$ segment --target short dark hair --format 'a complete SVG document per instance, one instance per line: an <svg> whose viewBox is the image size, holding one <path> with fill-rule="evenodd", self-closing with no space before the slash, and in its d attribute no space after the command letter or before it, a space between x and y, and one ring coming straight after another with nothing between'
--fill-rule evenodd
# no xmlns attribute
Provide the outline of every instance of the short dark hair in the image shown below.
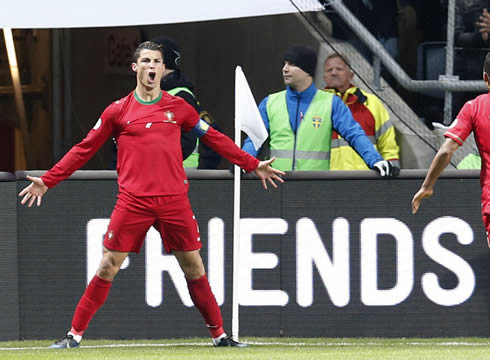
<svg viewBox="0 0 490 360"><path fill-rule="evenodd" d="M484 65L483 69L486 74L490 77L490 52L488 52L485 58Z"/></svg>
<svg viewBox="0 0 490 360"><path fill-rule="evenodd" d="M133 54L133 62L137 63L137 61L140 56L141 51L145 49L150 50L160 51L162 58L164 57L163 52L162 46L158 44L151 41L146 41L142 43L135 49L135 50Z"/></svg>
<svg viewBox="0 0 490 360"><path fill-rule="evenodd" d="M334 52L336 53L333 53L328 56L327 57L324 62L324 66L327 62L327 61L333 58L340 58L349 68L350 69L351 67L350 62L345 54Z"/></svg>

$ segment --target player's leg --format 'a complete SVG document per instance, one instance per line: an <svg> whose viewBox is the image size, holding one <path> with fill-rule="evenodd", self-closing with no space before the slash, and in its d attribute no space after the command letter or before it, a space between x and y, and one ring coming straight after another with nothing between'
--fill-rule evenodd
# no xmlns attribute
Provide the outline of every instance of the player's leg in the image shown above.
<svg viewBox="0 0 490 360"><path fill-rule="evenodd" d="M52 348L69 348L78 347L81 341L83 334L88 327L89 323L99 308L103 305L106 300L111 288L112 282L119 270L123 262L128 255L128 252L119 252L108 249L104 247L104 254L96 274L89 283L76 308L72 320L72 325L70 330L67 335L50 346Z"/></svg>
<svg viewBox="0 0 490 360"><path fill-rule="evenodd" d="M81 337L87 328L90 321L96 312L104 303L110 291L113 280L119 271L122 264L128 255L128 252L120 252L111 250L104 247L104 254L96 274L87 287L75 311L72 321L72 325L71 332Z"/></svg>
<svg viewBox="0 0 490 360"><path fill-rule="evenodd" d="M215 346L230 346L243 347L248 345L237 342L227 336L223 328L223 322L221 312L214 295L210 287L199 250L187 251L178 251L174 250L173 253L177 259L185 275L187 282L190 295L193 302L202 315L211 334Z"/></svg>
<svg viewBox="0 0 490 360"><path fill-rule="evenodd" d="M200 312L204 319L213 339L213 343L217 346L246 346L245 344L241 344L234 341L228 337L223 329L223 322L221 312L214 295L211 290L205 271L204 265L201 257L199 251L202 246L197 223L186 194L180 196L166 197L162 206L162 211L159 217L159 226L163 241L167 252L172 252L176 257L185 275L187 282L190 295L196 307Z"/></svg>
<svg viewBox="0 0 490 360"><path fill-rule="evenodd" d="M97 272L87 287L76 308L72 321L72 327L65 337L55 342L50 348L66 348L78 346L89 323L96 312L104 303L110 291L112 281L118 273L123 262L130 252L139 252L147 231L154 221L154 216L147 211L144 204L123 194L119 194L104 240L104 253Z"/></svg>
<svg viewBox="0 0 490 360"><path fill-rule="evenodd" d="M204 319L213 339L219 339L225 333L223 329L223 322L220 309L212 292L207 278L202 260L198 250L188 251L175 251L174 249L173 253L177 259L185 275L190 295L196 307L200 312Z"/></svg>

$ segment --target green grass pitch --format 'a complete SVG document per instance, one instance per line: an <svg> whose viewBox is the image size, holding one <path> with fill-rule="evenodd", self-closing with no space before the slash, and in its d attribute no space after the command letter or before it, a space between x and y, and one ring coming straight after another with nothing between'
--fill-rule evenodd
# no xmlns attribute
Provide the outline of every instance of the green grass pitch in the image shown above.
<svg viewBox="0 0 490 360"><path fill-rule="evenodd" d="M390 359L411 360L479 360L490 359L490 339L486 338L411 339L347 338L240 338L251 345L247 348L213 348L209 339L193 338L187 339L138 340L84 340L80 348L56 350L47 348L53 341L30 341L0 342L0 359L31 360L60 359L66 360L73 359L81 360L88 359L120 360L125 359L205 360L210 359L243 360L247 359L260 360L317 360L386 360Z"/></svg>

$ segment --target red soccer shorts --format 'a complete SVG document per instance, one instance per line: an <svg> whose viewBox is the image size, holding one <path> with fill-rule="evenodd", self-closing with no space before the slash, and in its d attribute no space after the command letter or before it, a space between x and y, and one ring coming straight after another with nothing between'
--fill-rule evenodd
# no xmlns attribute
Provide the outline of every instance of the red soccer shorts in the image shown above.
<svg viewBox="0 0 490 360"><path fill-rule="evenodd" d="M487 240L489 248L490 248L490 214L484 214L486 213L482 214L482 218L486 231L487 236Z"/></svg>
<svg viewBox="0 0 490 360"><path fill-rule="evenodd" d="M176 195L141 197L137 197L121 191L118 196L104 240L104 246L109 249L122 252L139 252L147 232L153 224L160 233L165 249L168 254L173 250L183 251L199 250L202 246L197 222L193 213L186 193Z"/></svg>

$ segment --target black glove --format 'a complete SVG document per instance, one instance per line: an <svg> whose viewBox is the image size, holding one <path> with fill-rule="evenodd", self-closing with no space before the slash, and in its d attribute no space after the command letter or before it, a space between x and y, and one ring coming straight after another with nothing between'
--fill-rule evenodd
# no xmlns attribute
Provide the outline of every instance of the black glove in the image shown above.
<svg viewBox="0 0 490 360"><path fill-rule="evenodd" d="M379 161L374 164L373 169L374 170L382 177L396 177L398 176L400 172L400 168L396 166L394 166L391 162L386 160L381 160L383 161Z"/></svg>

